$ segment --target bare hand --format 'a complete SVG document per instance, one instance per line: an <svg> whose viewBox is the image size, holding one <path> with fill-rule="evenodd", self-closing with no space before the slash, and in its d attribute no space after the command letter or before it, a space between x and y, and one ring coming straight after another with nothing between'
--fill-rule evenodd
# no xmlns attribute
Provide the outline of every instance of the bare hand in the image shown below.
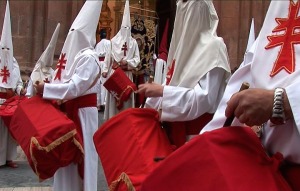
<svg viewBox="0 0 300 191"><path fill-rule="evenodd" d="M274 90L267 90L254 88L252 89L248 89L234 94L227 103L227 107L225 111L226 118L234 114L237 119L241 122L249 126L253 126L255 125L259 126L267 121L271 118L273 105Z"/></svg>
<svg viewBox="0 0 300 191"><path fill-rule="evenodd" d="M121 66L123 65L127 65L128 64L126 60L121 59L121 61L119 62Z"/></svg>
<svg viewBox="0 0 300 191"><path fill-rule="evenodd" d="M107 72L103 72L102 75L103 78L107 78Z"/></svg>
<svg viewBox="0 0 300 191"><path fill-rule="evenodd" d="M143 84L140 84L138 87L138 91L137 89L136 93L143 94L146 96L144 97L161 97L163 96L163 92L164 86L160 85L161 84L151 83L147 83Z"/></svg>
<svg viewBox="0 0 300 191"><path fill-rule="evenodd" d="M43 94L44 84L44 82L42 82L36 81L35 84L33 84L37 94Z"/></svg>
<svg viewBox="0 0 300 191"><path fill-rule="evenodd" d="M20 91L20 95L25 95L27 93L27 89L22 88Z"/></svg>
<svg viewBox="0 0 300 191"><path fill-rule="evenodd" d="M128 65L128 62L127 61L122 59L120 62L120 67L123 69L127 69Z"/></svg>

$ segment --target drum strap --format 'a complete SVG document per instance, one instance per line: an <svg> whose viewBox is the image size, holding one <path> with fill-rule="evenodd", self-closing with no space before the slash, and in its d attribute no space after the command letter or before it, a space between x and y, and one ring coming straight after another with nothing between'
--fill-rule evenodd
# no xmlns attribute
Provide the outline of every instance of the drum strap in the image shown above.
<svg viewBox="0 0 300 191"><path fill-rule="evenodd" d="M79 97L68 101L64 103L60 106L62 111L66 113L69 118L74 121L75 124L78 132L80 135L83 139L81 125L78 113L78 111L80 108L89 107L96 107L97 105L97 95L95 92L94 94L90 94Z"/></svg>

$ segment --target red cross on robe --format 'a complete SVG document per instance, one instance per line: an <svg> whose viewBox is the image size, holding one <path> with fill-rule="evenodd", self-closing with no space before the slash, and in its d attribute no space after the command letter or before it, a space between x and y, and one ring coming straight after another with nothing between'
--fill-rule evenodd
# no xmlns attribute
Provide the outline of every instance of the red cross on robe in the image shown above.
<svg viewBox="0 0 300 191"><path fill-rule="evenodd" d="M59 60L58 59L57 68L58 69L55 77L54 80L59 79L57 80L61 80L61 76L62 70L66 69L65 68L65 65L67 60L65 59L66 53L62 53Z"/></svg>
<svg viewBox="0 0 300 191"><path fill-rule="evenodd" d="M1 68L0 76L3 76L2 81L2 83L7 83L8 77L10 77L10 73L8 69L7 70L7 66L3 66L5 67L2 69Z"/></svg>
<svg viewBox="0 0 300 191"><path fill-rule="evenodd" d="M127 47L127 43L126 41L123 45L121 50L124 51L124 56L126 56L126 51L128 50Z"/></svg>
<svg viewBox="0 0 300 191"><path fill-rule="evenodd" d="M279 73L281 70L285 70L289 75L295 71L295 62L296 64L295 57L296 53L295 52L295 45L300 44L300 34L294 31L300 27L300 17L298 16L300 5L298 1L295 3L292 1L290 1L289 13L287 18L275 18L278 25L271 31L279 34L273 34L267 37L269 42L265 49L268 49L279 46L281 47L274 65L270 75L272 77ZM282 32L284 33L277 33Z"/></svg>
<svg viewBox="0 0 300 191"><path fill-rule="evenodd" d="M166 76L166 85L170 85L169 84L172 78L174 72L175 64L176 60L174 59L172 62L171 67L168 67L168 72Z"/></svg>

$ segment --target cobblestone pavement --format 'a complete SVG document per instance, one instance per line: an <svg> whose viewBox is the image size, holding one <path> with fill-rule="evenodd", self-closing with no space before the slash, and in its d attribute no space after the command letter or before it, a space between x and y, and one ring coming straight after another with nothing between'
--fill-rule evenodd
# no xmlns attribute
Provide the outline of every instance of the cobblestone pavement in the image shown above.
<svg viewBox="0 0 300 191"><path fill-rule="evenodd" d="M16 162L17 163L19 167L14 169L13 168L5 167L0 167L0 191L9 190L11 189L8 188L16 188L11 190L17 190L19 190L18 189L31 191L36 190L41 190L43 189L38 189L38 187L52 187L53 182L53 178L40 182L29 165L27 161L26 157L24 153L20 147L18 147L18 156ZM98 191L108 191L108 189L105 177L103 171L102 166L100 161L99 160L98 179ZM103 123L103 113L99 111L99 125ZM23 188L25 189L20 189Z"/></svg>

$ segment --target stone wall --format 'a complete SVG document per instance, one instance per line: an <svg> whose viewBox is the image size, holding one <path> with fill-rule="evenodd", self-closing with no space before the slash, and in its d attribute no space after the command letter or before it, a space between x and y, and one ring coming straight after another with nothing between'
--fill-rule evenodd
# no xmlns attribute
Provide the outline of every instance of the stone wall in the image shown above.
<svg viewBox="0 0 300 191"><path fill-rule="evenodd" d="M52 1L36 1L30 0L28 1L10 1L10 6L12 30L14 52L14 56L17 60L22 70L31 70L48 44L56 27L57 23L61 23L59 38L57 44L55 55L56 59L58 57L62 48L66 35L73 20L76 16L78 11L82 5L82 1L60 1L56 0ZM6 5L6 1L0 1L0 24L0 30L3 23L4 13Z"/></svg>
<svg viewBox="0 0 300 191"><path fill-rule="evenodd" d="M247 44L250 27L252 18L254 18L255 26L255 33L256 37L257 37L263 23L265 16L267 10L270 2L269 0L215 0L214 4L220 20L218 30L218 35L222 37L226 43L230 61L231 67L233 69L239 66L243 59Z"/></svg>

